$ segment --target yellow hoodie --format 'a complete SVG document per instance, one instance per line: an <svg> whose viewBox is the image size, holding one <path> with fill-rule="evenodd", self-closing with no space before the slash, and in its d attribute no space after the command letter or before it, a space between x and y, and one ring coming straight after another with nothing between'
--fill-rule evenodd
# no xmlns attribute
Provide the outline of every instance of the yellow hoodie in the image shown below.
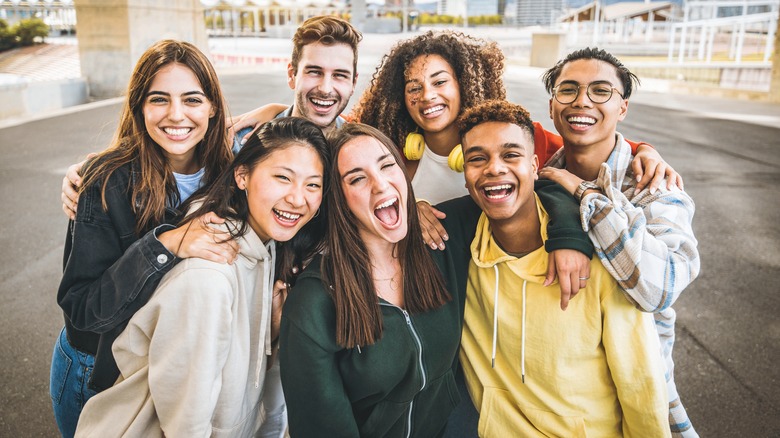
<svg viewBox="0 0 780 438"><path fill-rule="evenodd" d="M543 247L519 259L504 252L493 238L487 217L483 214L479 221L472 249L460 358L471 397L480 414L479 433L481 437L654 437L670 436L666 387L652 315L638 311L628 302L614 280L597 259L592 260L590 279L565 311L560 310L560 285L543 286L549 257ZM541 223L542 240L546 240L548 216L537 199L537 208Z"/></svg>

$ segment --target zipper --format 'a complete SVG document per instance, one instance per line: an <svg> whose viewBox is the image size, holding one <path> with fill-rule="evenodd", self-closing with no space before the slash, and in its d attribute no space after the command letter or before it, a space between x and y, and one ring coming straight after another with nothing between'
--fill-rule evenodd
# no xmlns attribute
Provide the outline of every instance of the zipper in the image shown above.
<svg viewBox="0 0 780 438"><path fill-rule="evenodd" d="M380 305L394 308L400 311L404 317L408 328L417 346L418 354L418 364L422 377L422 384L419 391L422 391L425 387L427 383L427 377L422 356L423 351L422 344L411 319L407 311L391 303L384 303L380 301ZM407 431L406 436L407 438L411 436L412 422L412 414L414 403L414 398L410 403L407 419Z"/></svg>

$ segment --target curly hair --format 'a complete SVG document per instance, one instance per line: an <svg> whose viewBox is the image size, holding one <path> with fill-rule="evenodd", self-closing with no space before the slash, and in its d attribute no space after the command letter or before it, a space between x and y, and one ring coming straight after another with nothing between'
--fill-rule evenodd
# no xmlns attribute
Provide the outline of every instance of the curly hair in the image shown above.
<svg viewBox="0 0 780 438"><path fill-rule="evenodd" d="M385 55L377 68L367 89L363 94L353 113L354 119L378 129L394 141L396 145L403 146L407 134L419 128L406 110L405 99L406 72L413 61L421 55L439 55L450 64L457 76L461 97L461 112L487 99L505 99L506 93L503 81L504 55L496 43L480 39L454 31L429 31L414 38L399 42Z"/></svg>
<svg viewBox="0 0 780 438"><path fill-rule="evenodd" d="M459 136L463 137L466 133L478 125L490 122L500 122L514 124L522 128L529 134L532 140L534 137L534 126L529 113L524 107L504 100L489 100L478 105L463 112L456 122L458 128Z"/></svg>

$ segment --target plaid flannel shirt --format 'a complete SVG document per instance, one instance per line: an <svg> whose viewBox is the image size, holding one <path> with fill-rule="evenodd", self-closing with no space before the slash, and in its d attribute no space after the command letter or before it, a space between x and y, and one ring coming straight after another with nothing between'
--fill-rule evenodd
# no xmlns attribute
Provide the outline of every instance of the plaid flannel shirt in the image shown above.
<svg viewBox="0 0 780 438"><path fill-rule="evenodd" d="M670 402L670 425L674 436L697 437L684 408L680 402L674 381L672 353L676 315L671 306L683 291L700 273L700 259L691 224L695 209L694 201L680 188L666 189L665 183L652 195L647 188L634 195L637 182L630 165L633 159L630 146L618 132L615 146L606 163L602 163L596 183L603 193L590 193L582 199L580 210L583 229L588 232L600 260L626 293L627 298L643 311L653 312L667 370L666 376ZM545 165L565 169L564 148L560 148Z"/></svg>

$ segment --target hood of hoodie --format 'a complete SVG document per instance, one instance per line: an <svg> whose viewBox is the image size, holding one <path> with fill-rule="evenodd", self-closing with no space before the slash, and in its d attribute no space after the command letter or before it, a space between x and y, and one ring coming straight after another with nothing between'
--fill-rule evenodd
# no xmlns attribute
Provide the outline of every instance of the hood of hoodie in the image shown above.
<svg viewBox="0 0 780 438"><path fill-rule="evenodd" d="M258 269L256 287L261 289L260 296L256 296L255 300L261 302L260 311L254 313L253 317L262 334L258 340L256 366L254 377L254 388L259 388L261 381L261 377L265 371L266 362L262 357L263 353L267 356L272 355L271 320L276 251L276 245L273 239L264 244L260 238L248 224L246 233L236 239L239 247L239 253L235 263L244 266L244 269L250 270L255 269L256 265L262 262L262 269ZM225 231L235 230L241 226L240 222L228 220L223 224L211 226Z"/></svg>
<svg viewBox="0 0 780 438"><path fill-rule="evenodd" d="M471 254L473 262L480 268L491 268L498 264L508 262L507 267L521 279L534 283L543 283L547 272L548 261L544 247L538 248L521 259L509 254L499 246L493 235L489 220L483 212L478 222L475 237L471 245ZM547 241L547 229L548 217L535 193L534 196L541 225L540 230L542 241ZM540 257L540 251L545 257Z"/></svg>
<svg viewBox="0 0 780 438"><path fill-rule="evenodd" d="M482 290L478 293L493 295L492 346L491 359L491 367L495 367L497 351L501 281L501 275L499 265L501 264L523 283L519 291L522 297L521 316L521 349L520 353L521 379L525 384L525 376L526 306L526 292L528 283L542 284L545 280L548 263L548 257L543 245L521 258L508 254L499 246L492 233L491 227L487 216L483 213L479 219L475 236L471 246L472 259L477 268L491 270L495 281L492 291ZM534 196L540 221L540 231L543 243L547 238L547 230L548 217L535 193Z"/></svg>

